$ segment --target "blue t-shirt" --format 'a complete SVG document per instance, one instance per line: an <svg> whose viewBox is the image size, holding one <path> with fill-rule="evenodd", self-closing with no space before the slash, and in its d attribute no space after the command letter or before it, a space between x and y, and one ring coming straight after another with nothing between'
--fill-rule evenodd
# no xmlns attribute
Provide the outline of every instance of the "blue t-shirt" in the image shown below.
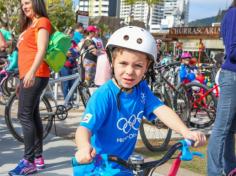
<svg viewBox="0 0 236 176"><path fill-rule="evenodd" d="M185 81L189 81L190 82L196 79L194 78L196 77L194 71L194 69L192 69L188 66L184 64L182 64L180 65L179 74L180 80L181 82Z"/></svg>
<svg viewBox="0 0 236 176"><path fill-rule="evenodd" d="M73 35L73 39L76 43L77 45L81 40L82 39L84 38L83 34L79 33L81 32L75 31Z"/></svg>
<svg viewBox="0 0 236 176"><path fill-rule="evenodd" d="M0 29L0 31L2 34L5 40L8 41L12 40L12 36L11 32L4 29Z"/></svg>
<svg viewBox="0 0 236 176"><path fill-rule="evenodd" d="M131 93L122 92L119 97L120 103L120 111L118 110L117 101L117 94L119 93L120 89L116 86L112 80L110 80L94 92L93 96L90 98L83 116L83 121L79 124L89 129L92 134L91 143L98 153L103 154L101 153L116 155L126 160L127 160L132 153L135 147L136 142L141 121L144 116L149 120L155 119L156 117L153 113L154 110L163 104L151 91L146 82L147 81L143 81L135 87Z"/></svg>

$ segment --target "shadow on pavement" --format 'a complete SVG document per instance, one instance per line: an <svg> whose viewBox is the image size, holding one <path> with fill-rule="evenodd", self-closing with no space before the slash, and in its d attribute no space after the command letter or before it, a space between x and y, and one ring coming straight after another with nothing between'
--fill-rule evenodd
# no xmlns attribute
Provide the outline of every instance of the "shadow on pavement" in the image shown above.
<svg viewBox="0 0 236 176"><path fill-rule="evenodd" d="M44 155L46 166L46 168L42 171L34 175L41 176L71 176L72 174L71 159L75 152L76 147L72 140L67 140L50 134L45 141L44 148ZM19 161L23 155L24 148L23 144L15 140L9 132L5 124L3 117L0 117L0 145L1 143L0 152L0 175L3 176L7 175L8 171L14 168Z"/></svg>

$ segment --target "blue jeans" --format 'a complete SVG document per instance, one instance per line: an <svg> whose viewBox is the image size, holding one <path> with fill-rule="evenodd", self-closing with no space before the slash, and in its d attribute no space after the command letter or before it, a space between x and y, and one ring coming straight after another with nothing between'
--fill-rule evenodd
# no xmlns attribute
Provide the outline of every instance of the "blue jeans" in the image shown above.
<svg viewBox="0 0 236 176"><path fill-rule="evenodd" d="M209 141L208 148L208 176L220 176L224 173L228 174L233 168L236 168L235 147L235 142L234 135L236 127L236 73L231 71L226 70L222 70L219 77L220 91L220 95L217 107L216 119L214 125Z"/></svg>
<svg viewBox="0 0 236 176"><path fill-rule="evenodd" d="M73 80L69 80L65 81L62 82L62 89L64 98L66 98L67 95L73 84L75 80L74 78ZM73 74L73 69L71 68L63 67L60 71L60 76L68 76Z"/></svg>

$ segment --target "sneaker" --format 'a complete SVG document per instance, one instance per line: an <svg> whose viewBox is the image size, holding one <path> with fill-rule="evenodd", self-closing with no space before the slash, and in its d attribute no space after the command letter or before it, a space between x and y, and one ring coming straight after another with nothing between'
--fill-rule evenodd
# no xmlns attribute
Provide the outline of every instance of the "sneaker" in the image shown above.
<svg viewBox="0 0 236 176"><path fill-rule="evenodd" d="M228 175L229 176L236 176L236 168L232 170Z"/></svg>
<svg viewBox="0 0 236 176"><path fill-rule="evenodd" d="M44 158L42 156L38 158L35 158L34 163L37 169L37 170L41 170L45 168Z"/></svg>
<svg viewBox="0 0 236 176"><path fill-rule="evenodd" d="M8 172L10 173L7 173L11 176L23 176L35 173L36 172L37 172L36 166L32 163L31 164L28 160L22 159L18 164L16 168Z"/></svg>

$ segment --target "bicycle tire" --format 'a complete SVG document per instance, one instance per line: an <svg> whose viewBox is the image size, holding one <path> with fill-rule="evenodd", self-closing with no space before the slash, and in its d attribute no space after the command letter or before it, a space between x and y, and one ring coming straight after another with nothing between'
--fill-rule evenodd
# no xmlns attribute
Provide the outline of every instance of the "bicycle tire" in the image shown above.
<svg viewBox="0 0 236 176"><path fill-rule="evenodd" d="M4 96L9 97L10 95L10 94L6 89L6 85L7 79L3 80L3 81L1 85L1 91Z"/></svg>
<svg viewBox="0 0 236 176"><path fill-rule="evenodd" d="M144 144L149 150L154 152L166 150L171 138L172 132L172 130L164 125L160 120L156 119L154 121L150 122L146 121L148 120L143 119L141 124L140 127L140 135L142 140ZM167 106L171 106L171 101L166 91L164 96L163 94L163 98L162 95L155 92L155 94L157 97L162 97L163 100L164 97L164 102ZM151 138L150 136L151 134Z"/></svg>
<svg viewBox="0 0 236 176"><path fill-rule="evenodd" d="M20 142L24 142L23 137L22 126L21 128L20 122L17 117L18 105L18 98L16 95L16 93L15 93L13 94L12 94L5 108L5 121L8 128L13 137ZM44 130L43 138L46 138L52 127L53 123L53 115L49 113L52 112L52 109L47 97L44 96L40 102L40 116L42 120L43 124ZM45 112L45 116L41 115Z"/></svg>
<svg viewBox="0 0 236 176"><path fill-rule="evenodd" d="M200 83L194 82L193 82L186 84L186 85L191 107L191 113L188 124L189 122L190 127L192 127L200 129L209 127L214 123L216 114L217 99L212 90L205 85ZM201 98L202 94L204 94L204 99L197 103L192 103L200 100L199 97Z"/></svg>
<svg viewBox="0 0 236 176"><path fill-rule="evenodd" d="M9 75L3 82L2 89L3 87L3 92L6 96L10 97L10 96L14 91L15 93L15 88L17 87L18 81L18 77L15 76L17 75L13 73Z"/></svg>
<svg viewBox="0 0 236 176"><path fill-rule="evenodd" d="M84 106L85 108L87 104L89 99L91 96L89 89L87 86L80 85L78 88L79 94L81 99Z"/></svg>
<svg viewBox="0 0 236 176"><path fill-rule="evenodd" d="M173 101L173 107L172 107L174 110L185 124L189 127L190 126L189 121L190 116L191 112L191 106L190 108L189 98L187 92L186 85L184 84L179 84L176 88L177 91L174 92Z"/></svg>

